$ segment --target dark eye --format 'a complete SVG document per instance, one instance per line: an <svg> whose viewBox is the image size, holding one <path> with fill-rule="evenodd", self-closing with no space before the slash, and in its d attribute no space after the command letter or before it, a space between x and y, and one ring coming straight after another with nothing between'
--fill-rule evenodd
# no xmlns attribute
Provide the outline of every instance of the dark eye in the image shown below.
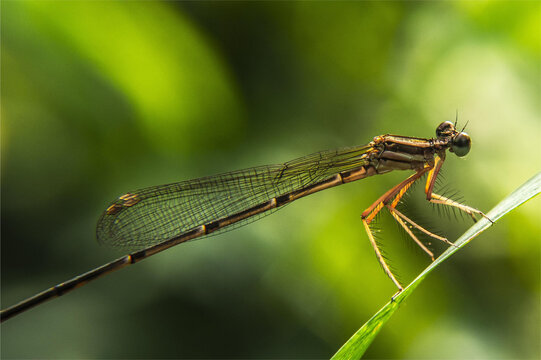
<svg viewBox="0 0 541 360"><path fill-rule="evenodd" d="M437 137L440 138L451 135L451 134L454 130L454 125L450 121L446 121L444 122L443 122L437 127L436 132Z"/></svg>
<svg viewBox="0 0 541 360"><path fill-rule="evenodd" d="M471 139L469 135L463 132L461 132L453 138L451 146L451 151L455 153L457 156L462 157L466 155L470 151L471 145Z"/></svg>

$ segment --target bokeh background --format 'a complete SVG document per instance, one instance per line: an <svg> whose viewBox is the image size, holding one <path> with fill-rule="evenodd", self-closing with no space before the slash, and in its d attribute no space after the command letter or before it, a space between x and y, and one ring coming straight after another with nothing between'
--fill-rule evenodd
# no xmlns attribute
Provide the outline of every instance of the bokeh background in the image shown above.
<svg viewBox="0 0 541 360"><path fill-rule="evenodd" d="M541 8L539 2L214 2L3 1L1 11L1 296L2 308L124 254L120 251L97 245L94 234L97 217L114 198L130 190L269 163L279 163L317 151L365 143L384 133L431 137L440 121L459 119L473 138L472 152L464 159L448 156L442 186L460 193L465 202L486 212L541 169ZM178 246L11 319L0 327L2 358L328 358L393 295L395 288L379 267L360 221L360 213L385 191L408 175L404 171L371 178L313 195L251 225L207 239ZM368 358L540 358L540 200L535 198L497 223L433 273L386 326L366 354ZM429 264L427 256L413 246L385 216L381 216L382 241L405 282ZM406 203L411 214L454 240L471 224L469 220L443 214L425 203L420 185Z"/></svg>

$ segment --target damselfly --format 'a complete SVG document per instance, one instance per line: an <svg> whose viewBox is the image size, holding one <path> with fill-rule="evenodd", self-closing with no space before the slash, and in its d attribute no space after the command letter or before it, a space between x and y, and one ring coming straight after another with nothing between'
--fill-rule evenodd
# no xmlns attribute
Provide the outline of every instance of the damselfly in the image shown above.
<svg viewBox="0 0 541 360"><path fill-rule="evenodd" d="M278 165L263 166L192 180L133 191L122 195L111 204L99 218L97 226L97 237L99 242L116 246L140 249L116 260L55 286L2 311L1 320L5 320L49 299L60 296L99 277L139 261L178 244L250 222L270 213L297 199L325 189L395 170L411 170L415 173L389 190L362 213L361 220L381 266L400 291L404 289L389 268L376 242L370 224L384 207L417 244L434 260L433 255L412 232L414 228L433 238L452 245L448 240L423 228L395 208L412 184L428 173L425 189L426 199L431 202L456 208L468 214L475 220L475 214L485 216L481 211L462 204L433 192L435 181L444 161L447 149L460 157L465 156L471 148L471 139L465 132L456 130L456 124L447 121L440 124L436 130L436 138L429 139L392 135L376 136L370 144L338 150L319 152Z"/></svg>

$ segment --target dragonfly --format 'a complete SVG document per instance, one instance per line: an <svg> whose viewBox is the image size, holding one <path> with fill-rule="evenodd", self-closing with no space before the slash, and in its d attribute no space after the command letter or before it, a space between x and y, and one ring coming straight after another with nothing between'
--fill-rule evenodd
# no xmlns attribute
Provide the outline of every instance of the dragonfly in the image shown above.
<svg viewBox="0 0 541 360"><path fill-rule="evenodd" d="M1 322L6 320L46 301L63 295L102 276L140 261L160 252L179 244L247 224L273 212L298 199L329 188L397 170L408 170L414 173L384 193L361 214L361 221L378 260L386 274L401 292L404 288L390 269L375 238L371 225L379 212L386 209L418 246L434 260L434 255L416 236L413 229L452 246L452 242L420 226L397 209L398 204L413 184L427 174L424 192L429 202L459 209L476 220L478 216L487 217L479 210L433 192L436 179L445 160L447 150L460 157L467 155L471 148L471 138L464 130L458 131L455 123L444 121L436 129L436 138L421 138L386 134L375 137L369 144L336 150L319 152L281 164L256 167L170 184L150 187L126 193L113 201L100 216L96 229L96 236L100 243L131 249L131 253L50 288L1 311Z"/></svg>

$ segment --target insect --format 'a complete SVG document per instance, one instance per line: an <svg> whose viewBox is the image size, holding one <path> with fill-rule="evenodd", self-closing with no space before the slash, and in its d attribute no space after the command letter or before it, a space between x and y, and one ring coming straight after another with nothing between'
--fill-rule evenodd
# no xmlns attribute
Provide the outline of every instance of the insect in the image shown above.
<svg viewBox="0 0 541 360"><path fill-rule="evenodd" d="M436 128L436 138L429 139L392 135L376 136L370 144L337 150L319 152L278 165L263 166L165 185L149 187L124 194L109 205L98 220L97 231L98 241L109 245L140 249L118 259L55 286L1 311L1 320L3 321L45 301L62 295L99 277L140 261L175 245L254 221L300 198L325 189L396 170L412 170L413 174L386 192L361 214L361 219L377 257L386 274L402 292L403 287L389 268L376 242L370 225L378 213L385 208L423 250L434 260L433 255L411 231L410 226L436 239L452 245L448 240L431 232L420 226L396 209L397 204L414 183L427 173L427 179L425 189L426 199L433 203L454 207L470 215L476 221L476 215L487 217L480 211L433 192L435 181L445 160L447 150L460 157L465 156L471 149L471 138L462 130L457 132L456 123L445 121Z"/></svg>

